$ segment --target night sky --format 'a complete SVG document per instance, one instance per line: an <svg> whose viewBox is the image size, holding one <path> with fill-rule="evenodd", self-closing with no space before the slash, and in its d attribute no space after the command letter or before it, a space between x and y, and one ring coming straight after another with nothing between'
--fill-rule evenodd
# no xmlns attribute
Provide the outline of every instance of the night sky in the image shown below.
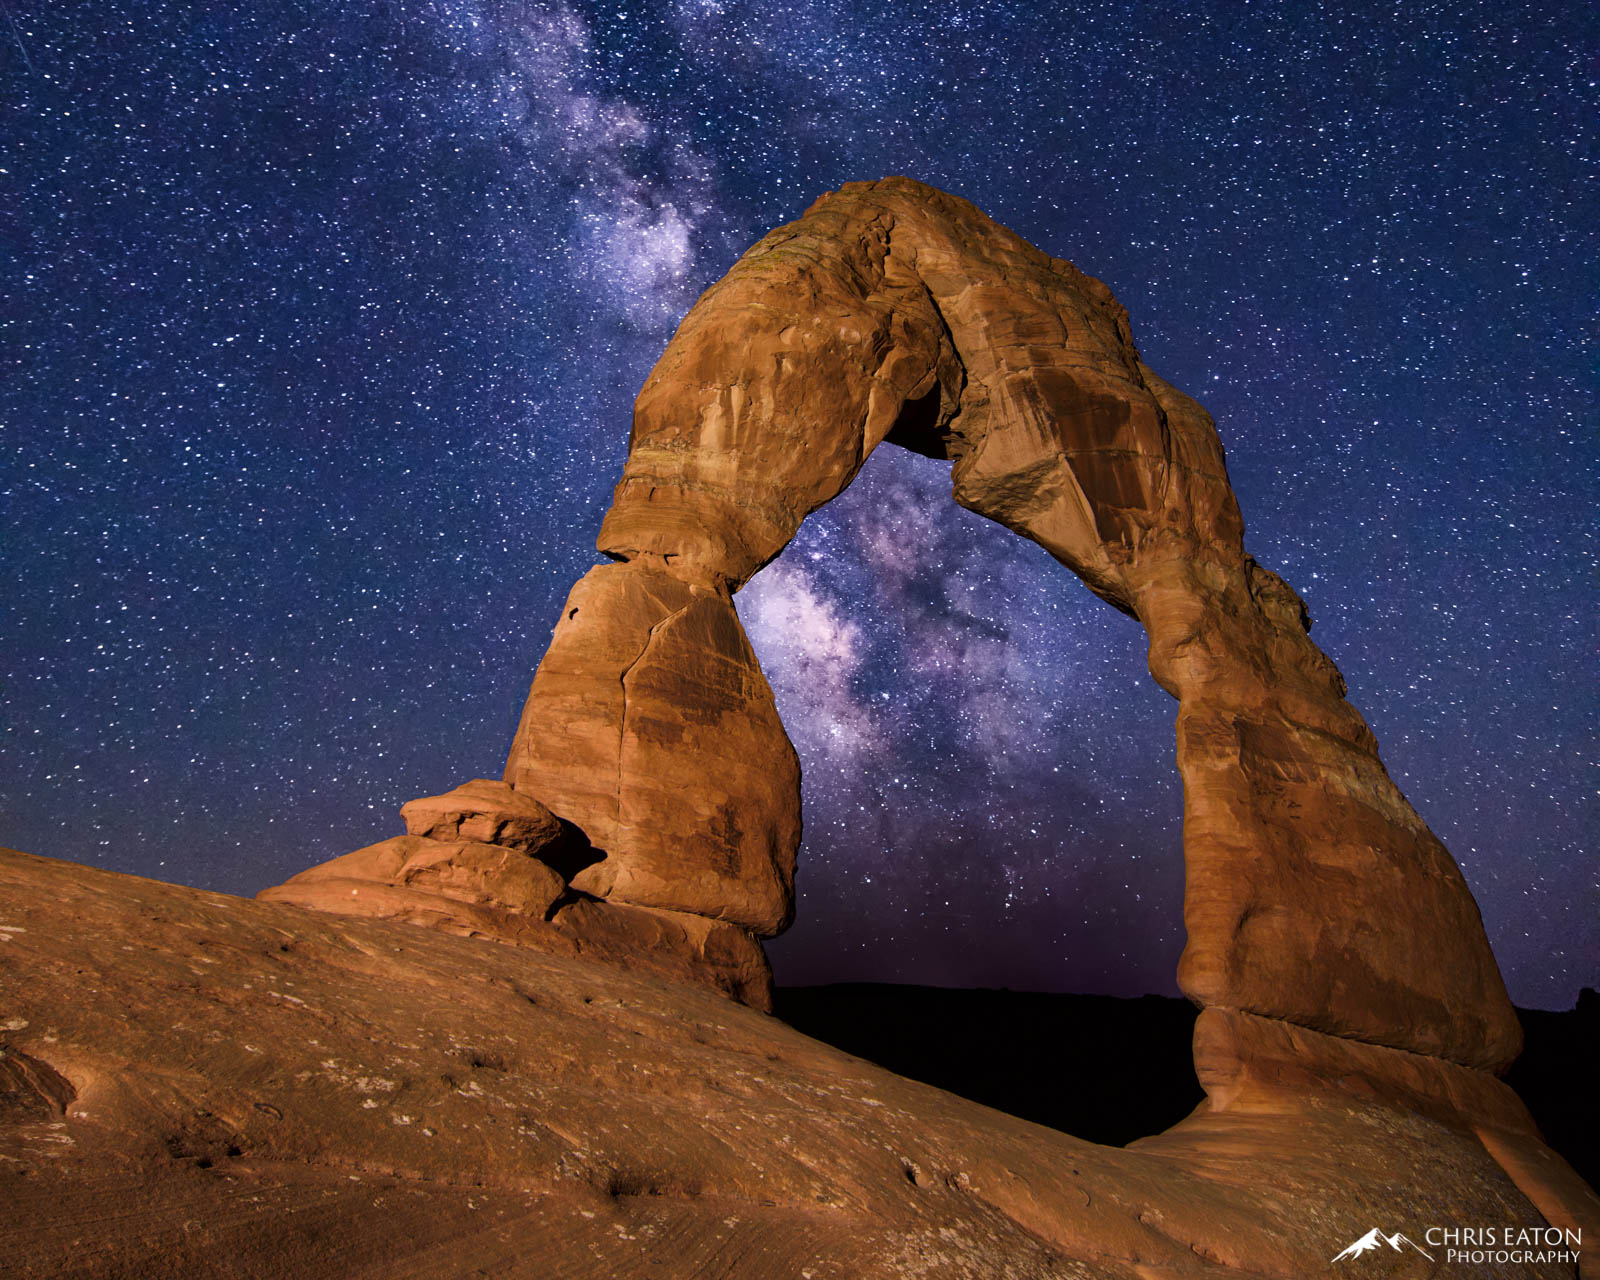
<svg viewBox="0 0 1600 1280"><path fill-rule="evenodd" d="M1596 842L1595 377L1583 360L1597 286L1593 16L1589 4L1000 3L720 0L673 4L0 1L0 842L40 854L246 895L400 828L397 805L500 770L528 683L570 583L598 559L592 542L625 454L631 400L682 314L749 244L843 181L903 173L965 196L1023 236L1107 282L1129 310L1144 359L1216 416L1255 556L1298 588L1400 786L1462 864L1517 1002L1560 1009L1600 976ZM1145 674L1143 634L1032 545L953 506L945 466L886 447L738 601L806 770L798 924L770 950L780 981L883 980L1119 993L1168 992L1182 940L1180 818L1171 700Z"/></svg>

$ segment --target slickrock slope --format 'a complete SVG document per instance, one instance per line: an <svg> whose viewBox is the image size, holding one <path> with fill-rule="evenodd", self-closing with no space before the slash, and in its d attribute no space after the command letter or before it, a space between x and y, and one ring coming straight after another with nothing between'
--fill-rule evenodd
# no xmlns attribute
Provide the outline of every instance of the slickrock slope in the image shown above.
<svg viewBox="0 0 1600 1280"><path fill-rule="evenodd" d="M415 927L227 897L0 851L0 1259L12 1277L367 1277L646 1278L1101 1277L1118 1279L1348 1276L1328 1260L1375 1225L1417 1237L1428 1224L1542 1223L1540 1213L1463 1122L1288 1080L1238 1079L1177 1129L1122 1150L1095 1146L915 1084L810 1040L763 1014L701 989L609 965ZM1510 1093L1495 1094L1499 1138L1543 1164L1541 1196L1564 1175L1523 1129ZM1362 1275L1436 1275L1418 1255L1372 1258ZM1572 1276L1569 1264L1519 1267L1518 1277ZM1439 1274L1490 1277L1504 1270L1466 1265Z"/></svg>

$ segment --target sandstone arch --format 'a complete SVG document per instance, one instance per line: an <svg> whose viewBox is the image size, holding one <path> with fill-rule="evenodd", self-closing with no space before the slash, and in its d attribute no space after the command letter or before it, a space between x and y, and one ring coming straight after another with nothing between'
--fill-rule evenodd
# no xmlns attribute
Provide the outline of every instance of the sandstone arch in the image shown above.
<svg viewBox="0 0 1600 1280"><path fill-rule="evenodd" d="M1151 673L1178 701L1178 759L1185 787L1186 945L1179 982L1199 1002L1491 1068L1514 1058L1520 1036L1470 895L1453 861L1390 780L1334 666L1308 638L1305 607L1289 586L1249 558L1218 435L1204 410L1141 363L1122 309L1101 283L1027 245L964 202L902 179L847 187L757 243L692 309L639 395L627 464L598 542L620 564L595 570L575 591L528 702L505 776L580 823L609 855L579 882L629 902L718 915L763 933L786 923L799 805L778 724L728 597L783 548L806 515L838 494L884 439L952 460L955 501L1038 542L1104 598L1146 625ZM544 726L574 723L574 695L593 707L615 681L619 809L595 794L612 752L609 738L582 757ZM607 633L625 613L634 621L626 668L564 666L570 651L594 652L584 618ZM730 768L760 772L769 786L730 781L718 799L726 836L689 802L695 776ZM684 719L710 697L728 697L716 734ZM693 653L715 674L695 687ZM646 710L621 705L637 689Z"/></svg>
<svg viewBox="0 0 1600 1280"><path fill-rule="evenodd" d="M1291 587L1249 557L1219 438L1206 411L1142 364L1122 309L1103 284L1030 246L963 201L902 178L847 186L760 241L692 308L638 396L627 464L598 540L611 560L575 585L534 681L501 783L408 813L411 835L304 873L269 897L513 935L503 916L544 920L581 948L627 934L622 919L669 930L728 990L759 1000L759 936L788 924L799 827L799 768L733 604L733 594L789 541L806 515L838 494L884 440L950 460L955 500L1037 542L1148 631L1150 673L1178 702L1177 749L1185 796L1186 934L1179 984L1204 1009L1196 1054L1214 1097L1248 1060L1282 1073L1323 1033L1356 1043L1321 1056L1341 1076L1372 1045L1497 1071L1516 1057L1521 1036L1472 899L1455 863L1390 780L1336 669L1309 638L1307 611ZM580 833L589 846L513 902L503 891L504 821L536 800ZM1468 1087L1427 1077L1435 1095Z"/></svg>

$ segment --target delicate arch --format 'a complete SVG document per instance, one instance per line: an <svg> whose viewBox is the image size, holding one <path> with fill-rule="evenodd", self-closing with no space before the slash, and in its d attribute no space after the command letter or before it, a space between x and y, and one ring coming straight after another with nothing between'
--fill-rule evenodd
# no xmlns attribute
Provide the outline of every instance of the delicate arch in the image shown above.
<svg viewBox="0 0 1600 1280"><path fill-rule="evenodd" d="M762 239L691 310L639 393L626 467L597 543L613 560L578 583L536 676L505 775L583 829L603 857L573 879L575 887L622 902L712 916L769 936L788 924L799 826L798 766L731 603L732 594L785 546L807 514L839 494L882 440L951 460L955 500L1041 544L1101 596L1146 626L1152 676L1178 700L1178 760L1185 790L1186 934L1179 984L1196 1002L1494 1069L1515 1057L1521 1037L1470 894L1454 862L1390 780L1335 667L1309 639L1307 611L1290 586L1249 558L1217 431L1203 408L1146 368L1131 340L1126 314L1103 284L1030 246L965 202L903 178L848 186Z"/></svg>

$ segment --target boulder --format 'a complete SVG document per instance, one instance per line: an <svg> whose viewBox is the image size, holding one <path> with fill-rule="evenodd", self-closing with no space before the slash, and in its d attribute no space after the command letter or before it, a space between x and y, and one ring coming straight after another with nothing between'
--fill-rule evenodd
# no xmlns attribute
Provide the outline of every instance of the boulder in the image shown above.
<svg viewBox="0 0 1600 1280"><path fill-rule="evenodd" d="M474 779L438 796L415 799L403 805L400 811L409 835L444 840L460 839L500 845L533 853L558 841L563 833L559 820L541 802L500 780Z"/></svg>

